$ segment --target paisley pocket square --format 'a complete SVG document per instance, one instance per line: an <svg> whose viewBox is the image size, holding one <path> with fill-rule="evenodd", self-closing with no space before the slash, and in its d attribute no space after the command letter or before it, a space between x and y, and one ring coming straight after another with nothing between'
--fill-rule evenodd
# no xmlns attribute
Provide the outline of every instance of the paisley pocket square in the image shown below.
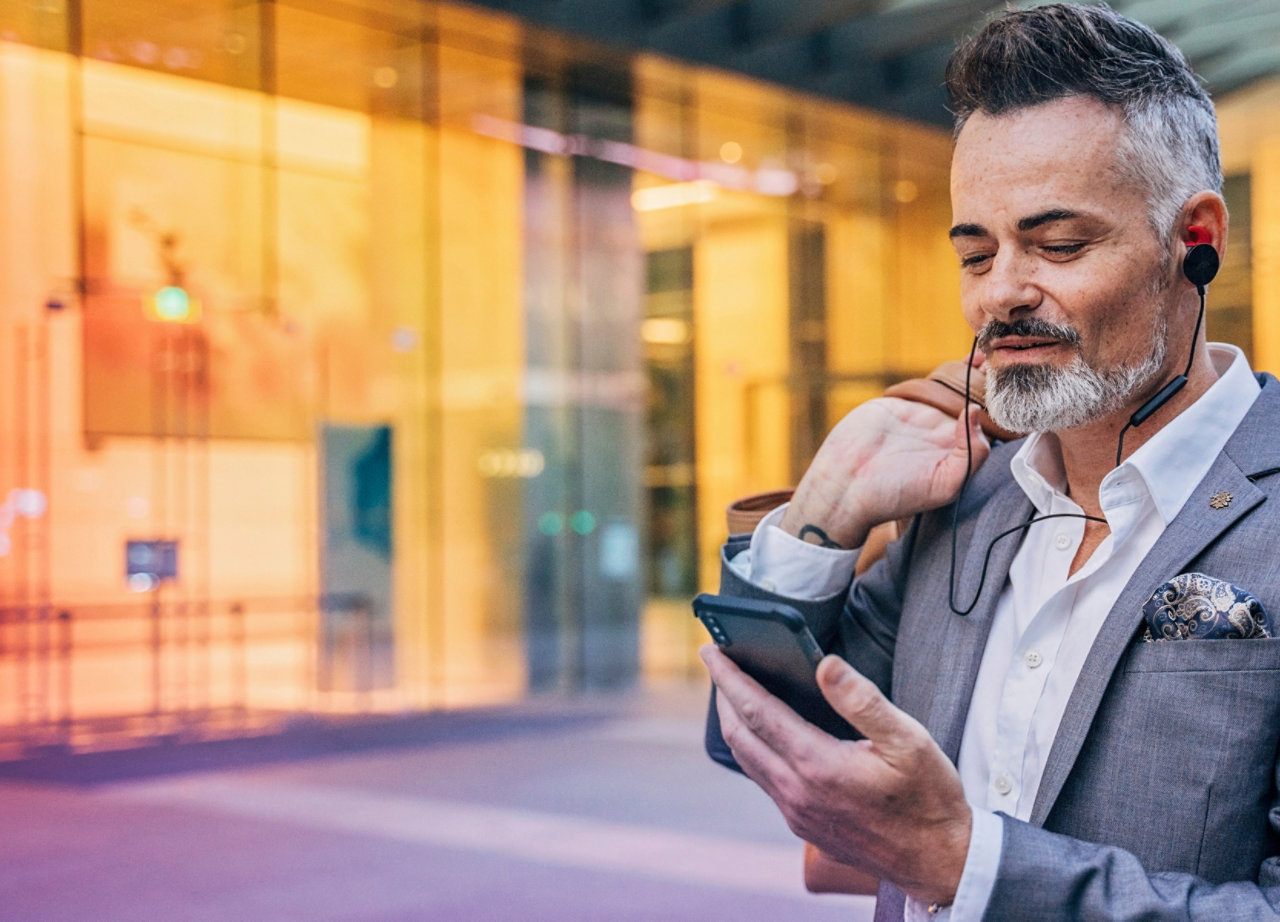
<svg viewBox="0 0 1280 922"><path fill-rule="evenodd" d="M1143 641L1154 642L1174 640L1267 638L1272 636L1269 614L1255 596L1224 581L1198 572L1180 574L1160 586L1142 608L1146 623Z"/></svg>

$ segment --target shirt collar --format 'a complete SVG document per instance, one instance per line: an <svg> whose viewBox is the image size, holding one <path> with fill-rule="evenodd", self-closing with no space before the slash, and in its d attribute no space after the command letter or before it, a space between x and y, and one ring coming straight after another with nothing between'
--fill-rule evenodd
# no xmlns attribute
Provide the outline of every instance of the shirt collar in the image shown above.
<svg viewBox="0 0 1280 922"><path fill-rule="evenodd" d="M1011 471L1016 481L1031 501L1040 515L1050 514L1054 498L1065 494L1066 480L1059 444L1056 435L1050 432L1037 432L1030 434L1011 461Z"/></svg>
<svg viewBox="0 0 1280 922"><path fill-rule="evenodd" d="M1248 412L1261 389L1243 353L1235 345L1209 343L1209 355L1219 377L1201 397L1162 428L1102 481L1104 496L1108 486L1119 481L1140 478L1165 524L1173 519L1205 475L1231 435ZM1011 472L1040 514L1047 514L1054 498L1064 495L1066 481L1059 443L1055 434L1046 432L1030 435L1011 461Z"/></svg>

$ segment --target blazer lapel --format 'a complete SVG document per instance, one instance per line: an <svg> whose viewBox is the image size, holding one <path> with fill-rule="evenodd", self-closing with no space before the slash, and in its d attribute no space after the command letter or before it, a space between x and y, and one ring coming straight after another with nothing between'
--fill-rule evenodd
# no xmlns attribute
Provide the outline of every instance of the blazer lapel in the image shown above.
<svg viewBox="0 0 1280 922"><path fill-rule="evenodd" d="M1125 651L1133 640L1142 616L1142 606L1159 585L1180 572L1233 525L1266 498L1248 476L1280 467L1280 453L1272 433L1280 422L1280 386L1268 375L1257 401L1199 485L1141 563L1109 612L1083 665L1047 759L1030 820L1035 825L1043 825L1074 764L1112 676ZM1222 490L1231 494L1232 500L1228 507L1215 510L1209 500Z"/></svg>
<svg viewBox="0 0 1280 922"><path fill-rule="evenodd" d="M1029 498L1011 478L987 499L970 534L961 538L964 558L955 593L955 605L962 610L977 599L972 611L966 616L949 614L945 619L939 648L939 661L949 663L949 668L940 670L926 726L940 746L954 762L957 758L971 697L997 603L1022 536L1016 532L992 543L1001 532L1029 519L1032 508Z"/></svg>

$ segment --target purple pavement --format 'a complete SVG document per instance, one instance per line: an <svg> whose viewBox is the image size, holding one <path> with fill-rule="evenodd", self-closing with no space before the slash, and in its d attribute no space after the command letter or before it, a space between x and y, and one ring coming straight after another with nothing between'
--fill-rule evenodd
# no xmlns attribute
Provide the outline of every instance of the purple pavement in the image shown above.
<svg viewBox="0 0 1280 922"><path fill-rule="evenodd" d="M657 691L574 701L543 700L503 709L428 715L332 728L312 728L266 740L99 756L57 757L0 769L0 920L460 920L689 920L857 922L871 918L871 899L807 895L800 882L800 847L770 803L751 783L710 763L700 751L703 687L673 686Z"/></svg>

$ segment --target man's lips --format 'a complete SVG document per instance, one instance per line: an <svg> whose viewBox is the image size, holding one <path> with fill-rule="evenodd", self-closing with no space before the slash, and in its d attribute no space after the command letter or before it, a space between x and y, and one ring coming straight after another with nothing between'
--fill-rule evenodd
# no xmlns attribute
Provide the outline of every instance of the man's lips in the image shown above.
<svg viewBox="0 0 1280 922"><path fill-rule="evenodd" d="M1070 345L1065 341L1061 339L1045 337L1003 337L993 341L983 348L989 357L994 353L1001 353L1007 356L1028 353L1032 354L1056 347Z"/></svg>

